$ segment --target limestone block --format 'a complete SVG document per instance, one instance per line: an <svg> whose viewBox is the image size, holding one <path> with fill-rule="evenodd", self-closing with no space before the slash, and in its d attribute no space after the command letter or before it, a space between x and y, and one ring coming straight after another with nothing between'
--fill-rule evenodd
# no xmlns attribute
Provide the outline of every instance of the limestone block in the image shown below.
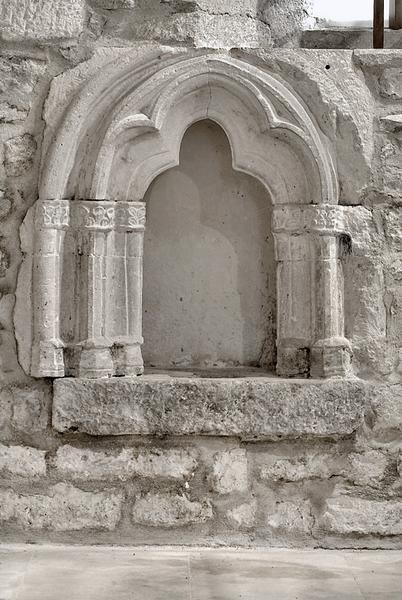
<svg viewBox="0 0 402 600"><path fill-rule="evenodd" d="M149 493L144 496L137 498L132 509L132 518L135 523L157 527L178 527L196 523L203 523L211 519L213 515L212 508L209 501L200 502L196 501L193 502L183 495L173 494L159 494Z"/></svg>
<svg viewBox="0 0 402 600"><path fill-rule="evenodd" d="M367 487L381 487L388 462L386 455L377 450L370 450L366 452L343 454L335 453L331 454L318 449L316 451L304 453L300 456L291 458L280 457L269 454L264 457L264 463L261 467L260 474L262 480L280 482L298 482L308 479L320 479L327 480L331 477L343 477L355 485Z"/></svg>
<svg viewBox="0 0 402 600"><path fill-rule="evenodd" d="M24 135L13 138L5 142L5 167L6 175L10 177L17 177L25 174L31 170L37 147L35 140L30 134L24 134Z"/></svg>
<svg viewBox="0 0 402 600"><path fill-rule="evenodd" d="M39 2L35 0L3 0L0 4L0 33L4 39L11 40L27 39L41 41L75 38L80 34L84 27L85 6L83 0L43 0Z"/></svg>
<svg viewBox="0 0 402 600"><path fill-rule="evenodd" d="M268 481L278 481L297 482L313 478L329 478L333 473L331 462L332 457L328 454L321 452L316 453L311 453L295 458L280 458L274 455L269 455L264 458L264 463L260 470L261 479Z"/></svg>
<svg viewBox="0 0 402 600"><path fill-rule="evenodd" d="M255 526L255 522L257 509L257 504L256 500L251 502L242 504L232 509L227 512L227 517L230 524L237 529L251 529Z"/></svg>
<svg viewBox="0 0 402 600"><path fill-rule="evenodd" d="M235 449L215 454L211 480L214 490L221 494L226 494L234 492L245 492L248 487L248 466L246 452L244 449Z"/></svg>
<svg viewBox="0 0 402 600"><path fill-rule="evenodd" d="M371 406L373 413L373 432L376 437L383 437L388 438L390 434L395 434L399 436L402 431L402 384L374 386L374 392L371 399Z"/></svg>
<svg viewBox="0 0 402 600"><path fill-rule="evenodd" d="M307 435L318 437L326 437L350 434L358 428L362 422L367 392L364 382L342 380L322 381L305 380L291 381L267 378L213 379L186 378L146 375L140 378L118 378L111 380L82 380L66 378L56 381L54 385L53 425L61 433L70 429L95 435L122 435L126 434L165 435L187 435L191 434L237 436L248 439L261 439L279 436L296 437Z"/></svg>
<svg viewBox="0 0 402 600"><path fill-rule="evenodd" d="M392 190L399 191L400 187L402 152L402 144L397 138L391 139L382 146L381 151L381 172L382 182L385 188Z"/></svg>
<svg viewBox="0 0 402 600"><path fill-rule="evenodd" d="M118 479L122 481L135 477L164 478L169 478L182 480L191 476L197 465L197 461L192 453L181 449L172 449L160 450L155 448L146 450L122 449L118 454L73 447L69 445L58 448L55 460L55 467L60 476L70 478L74 480L107 480Z"/></svg>
<svg viewBox="0 0 402 600"><path fill-rule="evenodd" d="M27 530L49 529L55 531L75 531L85 529L93 529L114 530L120 519L122 495L111 492L86 492L67 484L60 483L49 488L47 494L19 493L9 489L0 489L0 522L12 521L21 527Z"/></svg>
<svg viewBox="0 0 402 600"><path fill-rule="evenodd" d="M11 390L7 388L2 388L4 389L0 389L0 431L4 431L10 423L11 421L12 407L13 399L12 395Z"/></svg>
<svg viewBox="0 0 402 600"><path fill-rule="evenodd" d="M401 234L402 222L402 206L398 207L382 209L381 212L384 226L384 230L387 244L390 251L398 252L402 252L402 238Z"/></svg>
<svg viewBox="0 0 402 600"><path fill-rule="evenodd" d="M13 389L13 397L12 418L11 423L14 429L29 434L40 432L45 430L47 426L49 417L49 399L45 389L37 388L22 388L18 387Z"/></svg>
<svg viewBox="0 0 402 600"><path fill-rule="evenodd" d="M40 76L45 70L45 63L41 61L29 59L0 57L0 123L12 123L24 120L27 116L32 104L34 87Z"/></svg>
<svg viewBox="0 0 402 600"><path fill-rule="evenodd" d="M10 265L10 255L6 248L0 246L0 278L1 278L5 277L8 269L9 269Z"/></svg>
<svg viewBox="0 0 402 600"><path fill-rule="evenodd" d="M11 211L12 207L12 203L9 197L7 197L5 190L0 189L0 222L6 219L7 217Z"/></svg>
<svg viewBox="0 0 402 600"><path fill-rule="evenodd" d="M319 530L342 535L374 535L393 536L402 534L402 501L378 501L346 496L330 499L328 502L327 508L319 522Z"/></svg>
<svg viewBox="0 0 402 600"><path fill-rule="evenodd" d="M31 447L15 446L10 446L0 445L0 472L4 475L16 475L26 477L33 477L44 476L46 472L45 452Z"/></svg>
<svg viewBox="0 0 402 600"><path fill-rule="evenodd" d="M138 0L95 0L94 5L100 8L109 10L122 9L131 9L136 7Z"/></svg>
<svg viewBox="0 0 402 600"><path fill-rule="evenodd" d="M385 97L390 97L394 99L402 99L402 68L385 68L379 81L381 95Z"/></svg>
<svg viewBox="0 0 402 600"><path fill-rule="evenodd" d="M366 487L381 487L383 478L384 478L388 463L387 457L381 452L376 450L372 450L362 453L352 453L348 456L346 469L343 470L342 474L356 485Z"/></svg>
<svg viewBox="0 0 402 600"><path fill-rule="evenodd" d="M197 47L204 48L261 47L272 47L272 40L269 26L257 19L249 18L245 15L217 14L206 12L192 12L190 13L180 13L164 16L151 17L146 13L141 20L140 14L123 32L123 36L139 40L155 40L165 44L172 43L184 43Z"/></svg>
<svg viewBox="0 0 402 600"><path fill-rule="evenodd" d="M307 501L302 501L297 503L293 502L284 501L276 503L274 511L270 514L268 514L266 522L268 527L277 533L286 532L286 534L310 534L314 521L311 511L310 503Z"/></svg>

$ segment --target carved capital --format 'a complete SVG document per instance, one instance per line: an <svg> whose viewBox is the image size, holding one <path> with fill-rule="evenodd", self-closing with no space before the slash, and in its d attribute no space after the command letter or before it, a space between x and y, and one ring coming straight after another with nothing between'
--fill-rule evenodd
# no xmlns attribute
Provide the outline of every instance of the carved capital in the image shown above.
<svg viewBox="0 0 402 600"><path fill-rule="evenodd" d="M94 200L92 201L72 201L71 206L74 226L79 229L85 229L99 231L110 231L115 229L127 231L134 230L143 230L145 227L145 203L115 202Z"/></svg>
<svg viewBox="0 0 402 600"><path fill-rule="evenodd" d="M139 202L117 202L115 210L115 222L116 228L126 230L144 230L146 221L146 208L145 203Z"/></svg>
<svg viewBox="0 0 402 600"><path fill-rule="evenodd" d="M273 218L273 231L277 233L302 234L303 233L312 232L324 235L331 234L333 235L345 233L346 228L345 221L344 207L337 205L278 205L274 207Z"/></svg>
<svg viewBox="0 0 402 600"><path fill-rule="evenodd" d="M69 226L70 220L70 202L67 200L47 200L45 201L39 201L36 208L36 223L39 228L52 229L65 229Z"/></svg>

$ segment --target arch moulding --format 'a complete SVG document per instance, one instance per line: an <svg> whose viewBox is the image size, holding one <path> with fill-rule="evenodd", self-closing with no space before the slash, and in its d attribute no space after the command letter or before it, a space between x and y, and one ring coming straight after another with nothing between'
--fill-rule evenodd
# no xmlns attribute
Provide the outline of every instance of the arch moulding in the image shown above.
<svg viewBox="0 0 402 600"><path fill-rule="evenodd" d="M272 228L275 240L278 310L277 373L284 376L346 376L350 368L350 343L344 338L342 272L339 259L339 237L346 234L342 207L338 205L338 183L330 144L301 100L284 81L266 71L230 56L214 53L150 53L146 60L131 61L130 53L113 61L86 82L66 109L43 158L40 197L34 208L32 253L32 344L28 369L35 377L97 377L141 374L144 370L141 356L142 332L142 262L146 209L143 198L151 182L164 171L178 165L181 141L187 128L199 120L212 119L225 130L232 149L233 168L258 178L268 190L273 204Z"/></svg>

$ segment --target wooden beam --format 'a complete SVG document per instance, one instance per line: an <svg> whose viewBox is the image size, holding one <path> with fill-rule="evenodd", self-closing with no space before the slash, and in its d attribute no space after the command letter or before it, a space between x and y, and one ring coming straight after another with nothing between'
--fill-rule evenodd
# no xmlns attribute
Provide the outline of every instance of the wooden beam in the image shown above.
<svg viewBox="0 0 402 600"><path fill-rule="evenodd" d="M402 29L402 0L390 0L390 29Z"/></svg>
<svg viewBox="0 0 402 600"><path fill-rule="evenodd" d="M374 7L373 30L373 48L381 49L384 48L384 0L374 0Z"/></svg>

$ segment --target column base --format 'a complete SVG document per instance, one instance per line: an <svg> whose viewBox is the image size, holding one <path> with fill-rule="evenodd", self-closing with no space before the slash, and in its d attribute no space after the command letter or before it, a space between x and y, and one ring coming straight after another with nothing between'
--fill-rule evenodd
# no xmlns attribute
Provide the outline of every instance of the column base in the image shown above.
<svg viewBox="0 0 402 600"><path fill-rule="evenodd" d="M351 361L352 357L352 350L350 342L345 338L338 337L321 340L314 345L311 351L311 377L316 378L345 377L352 377Z"/></svg>
<svg viewBox="0 0 402 600"><path fill-rule="evenodd" d="M59 340L55 340L48 342L40 342L34 346L31 367L31 376L39 378L46 377L57 378L65 376L63 347L63 343Z"/></svg>
<svg viewBox="0 0 402 600"><path fill-rule="evenodd" d="M306 378L309 376L310 368L310 349L305 346L291 345L280 343L277 349L277 364L276 371L279 377L293 377Z"/></svg>
<svg viewBox="0 0 402 600"><path fill-rule="evenodd" d="M101 378L108 378L113 376L114 372L114 367L112 359L110 347L103 345L102 347L90 344L82 347L77 367L77 372L76 376L83 378L88 378L92 379Z"/></svg>
<svg viewBox="0 0 402 600"><path fill-rule="evenodd" d="M112 352L114 367L114 372L115 376L137 376L144 373L144 367L141 350L141 345L139 343L131 345L117 345L113 346Z"/></svg>

